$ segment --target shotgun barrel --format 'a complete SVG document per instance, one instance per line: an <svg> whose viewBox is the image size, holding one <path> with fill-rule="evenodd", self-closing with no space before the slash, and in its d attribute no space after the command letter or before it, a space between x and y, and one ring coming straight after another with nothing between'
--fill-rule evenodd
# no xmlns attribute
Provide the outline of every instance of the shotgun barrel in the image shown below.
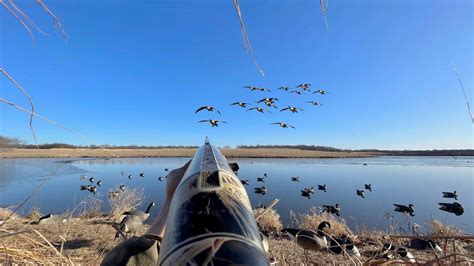
<svg viewBox="0 0 474 266"><path fill-rule="evenodd" d="M258 265L270 265L263 247L261 237L254 218L248 196L242 184L232 170L226 159L216 147L210 144L207 137L205 143L197 150L188 168L174 194L166 224L166 228L160 252L160 265L221 265L225 264Z"/></svg>

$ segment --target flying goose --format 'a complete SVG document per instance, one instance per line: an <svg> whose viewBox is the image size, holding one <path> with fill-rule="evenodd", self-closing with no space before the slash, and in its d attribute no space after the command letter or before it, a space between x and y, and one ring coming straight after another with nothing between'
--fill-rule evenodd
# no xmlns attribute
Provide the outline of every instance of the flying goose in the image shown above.
<svg viewBox="0 0 474 266"><path fill-rule="evenodd" d="M322 106L324 105L320 103L315 101L309 101L306 103L309 103L315 106Z"/></svg>
<svg viewBox="0 0 474 266"><path fill-rule="evenodd" d="M462 205L460 203L456 202L452 203L437 203L442 207L439 207L440 210L455 214L457 216L459 216L463 214L464 213L464 209Z"/></svg>
<svg viewBox="0 0 474 266"><path fill-rule="evenodd" d="M278 88L279 90L283 90L288 91L289 89L289 87L287 86L283 86Z"/></svg>
<svg viewBox="0 0 474 266"><path fill-rule="evenodd" d="M212 127L218 127L218 123L227 123L227 122L219 120L215 120L210 119L206 120L203 120L197 121L201 123L204 122L208 122L210 123Z"/></svg>
<svg viewBox="0 0 474 266"><path fill-rule="evenodd" d="M260 100L256 102L258 103L265 102L269 102L274 103L272 102L278 101L278 98L266 97L267 98L263 98Z"/></svg>
<svg viewBox="0 0 474 266"><path fill-rule="evenodd" d="M165 168L164 171L168 172L170 170L167 168Z"/></svg>
<svg viewBox="0 0 474 266"><path fill-rule="evenodd" d="M267 188L264 186L260 187L254 188L254 193L265 195L267 191Z"/></svg>
<svg viewBox="0 0 474 266"><path fill-rule="evenodd" d="M305 191L309 193L314 194L314 187L312 186L313 187L305 188L301 191Z"/></svg>
<svg viewBox="0 0 474 266"><path fill-rule="evenodd" d="M454 198L456 201L458 198L458 196L456 191L452 191L454 192L442 192L443 196L443 198Z"/></svg>
<svg viewBox="0 0 474 266"><path fill-rule="evenodd" d="M212 106L203 106L199 108L194 112L197 113L203 110L206 110L210 112L213 111L215 111L219 114L221 114L219 110L216 109Z"/></svg>
<svg viewBox="0 0 474 266"><path fill-rule="evenodd" d="M91 186L92 185L81 185L80 188L80 190L89 190Z"/></svg>
<svg viewBox="0 0 474 266"><path fill-rule="evenodd" d="M163 177L161 176L157 179L161 182L163 181Z"/></svg>
<svg viewBox="0 0 474 266"><path fill-rule="evenodd" d="M126 190L125 189L125 184L124 186L123 184L119 186L119 189L122 191Z"/></svg>
<svg viewBox="0 0 474 266"><path fill-rule="evenodd" d="M97 187L98 185L100 187L102 184L102 180L98 180L100 181L97 181L96 185L97 183Z"/></svg>
<svg viewBox="0 0 474 266"><path fill-rule="evenodd" d="M411 239L409 243L406 246L411 249L418 250L430 250L438 252L442 252L443 251L441 248L434 240L430 239L426 239L414 238L415 239Z"/></svg>
<svg viewBox="0 0 474 266"><path fill-rule="evenodd" d="M308 83L304 83L300 84L296 87L304 90L305 90L310 88L312 85Z"/></svg>
<svg viewBox="0 0 474 266"><path fill-rule="evenodd" d="M370 184L364 184L365 189L371 192L372 192L372 185Z"/></svg>
<svg viewBox="0 0 474 266"><path fill-rule="evenodd" d="M156 204L152 201L148 206L145 212L138 210L128 211L123 213L124 217L119 225L119 230L127 236L129 235L127 234L135 234L138 230L142 226L144 221L148 218L150 214L150 209ZM115 236L115 240L116 239L121 235L118 231Z"/></svg>
<svg viewBox="0 0 474 266"><path fill-rule="evenodd" d="M328 213L335 214L338 216L340 216L340 212L341 210L339 204L340 203L336 203L333 207L333 205L323 205L324 211L324 212Z"/></svg>
<svg viewBox="0 0 474 266"><path fill-rule="evenodd" d="M90 186L88 190L90 192L94 193L95 195L97 187L95 186Z"/></svg>
<svg viewBox="0 0 474 266"><path fill-rule="evenodd" d="M121 175L123 176L124 175L124 171L121 171Z"/></svg>
<svg viewBox="0 0 474 266"><path fill-rule="evenodd" d="M88 179L90 180L89 181L92 183L94 183L95 179L96 178L92 177Z"/></svg>
<svg viewBox="0 0 474 266"><path fill-rule="evenodd" d="M341 237L333 237L329 238L329 242L328 244L327 251L332 253L339 254L343 254L345 250L347 254L359 257L361 256L359 251L357 247L355 246L353 242L348 236L345 235Z"/></svg>
<svg viewBox="0 0 474 266"><path fill-rule="evenodd" d="M278 125L283 128L291 128L295 129L295 127L286 123L280 122L277 122L273 123L270 124L274 125Z"/></svg>
<svg viewBox="0 0 474 266"><path fill-rule="evenodd" d="M318 225L317 230L304 229L292 228L285 228L280 231L295 240L298 245L303 248L306 255L308 250L313 250L318 251L326 248L328 243L327 242L326 235L324 229L332 227L328 222L324 221Z"/></svg>
<svg viewBox="0 0 474 266"><path fill-rule="evenodd" d="M260 107L253 107L248 109L247 110L247 111L254 110L258 111L256 112L264 113L264 109Z"/></svg>
<svg viewBox="0 0 474 266"><path fill-rule="evenodd" d="M304 94L300 91L294 90L292 91L290 91L290 93L294 93L300 95Z"/></svg>
<svg viewBox="0 0 474 266"><path fill-rule="evenodd" d="M322 95L324 95L328 93L328 91L319 89L319 90L314 91L313 94L318 93Z"/></svg>
<svg viewBox="0 0 474 266"><path fill-rule="evenodd" d="M299 182L300 180L299 181L299 176L294 176L296 177L291 177L291 181L295 182Z"/></svg>
<svg viewBox="0 0 474 266"><path fill-rule="evenodd" d="M247 104L249 103L241 102L235 102L230 105L237 105L243 108L247 107Z"/></svg>
<svg viewBox="0 0 474 266"><path fill-rule="evenodd" d="M271 90L269 89L257 87L251 86L246 86L243 88L247 88L251 90L252 91L266 91L271 92Z"/></svg>
<svg viewBox="0 0 474 266"><path fill-rule="evenodd" d="M139 175L140 177L144 177L144 173L142 172L140 172Z"/></svg>
<svg viewBox="0 0 474 266"><path fill-rule="evenodd" d="M242 185L249 185L249 179L245 179L247 180L240 180Z"/></svg>
<svg viewBox="0 0 474 266"><path fill-rule="evenodd" d="M363 198L365 198L364 190L356 190L356 194L359 196Z"/></svg>
<svg viewBox="0 0 474 266"><path fill-rule="evenodd" d="M303 197L307 197L305 198L311 199L311 192L310 192L306 190L301 190L301 196Z"/></svg>
<svg viewBox="0 0 474 266"><path fill-rule="evenodd" d="M318 190L320 190L326 192L326 184L322 184L324 185L318 185Z"/></svg>
<svg viewBox="0 0 474 266"><path fill-rule="evenodd" d="M409 206L398 204L393 204L395 207L394 211L404 213L408 213L411 217L415 216L414 213L415 210L414 209L415 206L412 204L407 205Z"/></svg>
<svg viewBox="0 0 474 266"><path fill-rule="evenodd" d="M279 111L281 112L287 110L291 111L293 113L298 113L298 110L303 111L303 109L301 108L293 107L289 106L286 108L284 108Z"/></svg>
<svg viewBox="0 0 474 266"><path fill-rule="evenodd" d="M257 177L257 182L263 182L264 184L265 180L265 176L261 177Z"/></svg>

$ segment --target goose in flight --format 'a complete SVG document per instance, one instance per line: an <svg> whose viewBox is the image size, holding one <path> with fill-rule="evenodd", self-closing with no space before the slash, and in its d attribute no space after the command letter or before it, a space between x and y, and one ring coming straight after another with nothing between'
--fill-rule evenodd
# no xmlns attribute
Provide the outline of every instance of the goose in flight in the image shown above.
<svg viewBox="0 0 474 266"><path fill-rule="evenodd" d="M243 88L247 88L251 90L252 91L266 91L271 92L271 90L269 89L257 87L251 86L246 86Z"/></svg>
<svg viewBox="0 0 474 266"><path fill-rule="evenodd" d="M298 88L303 89L307 88L305 89L309 89L312 85L308 83L303 83L301 84L300 84L296 87Z"/></svg>
<svg viewBox="0 0 474 266"><path fill-rule="evenodd" d="M304 191L311 194L314 194L314 187L308 187L310 188L305 188L301 191Z"/></svg>
<svg viewBox="0 0 474 266"><path fill-rule="evenodd" d="M252 110L256 110L257 112L264 113L264 109L260 107L251 107L253 108L249 108L248 111Z"/></svg>
<svg viewBox="0 0 474 266"><path fill-rule="evenodd" d="M366 189L371 192L372 192L372 185L370 184L364 184L365 189Z"/></svg>
<svg viewBox="0 0 474 266"><path fill-rule="evenodd" d="M212 111L216 111L219 115L221 114L219 110L215 109L213 106L203 106L199 108L194 112L197 113L203 110L206 110L211 112Z"/></svg>
<svg viewBox="0 0 474 266"><path fill-rule="evenodd" d="M323 205L324 211L324 212L328 213L335 214L338 216L340 216L340 212L341 210L339 204L340 203L336 203L333 207L333 205Z"/></svg>
<svg viewBox="0 0 474 266"><path fill-rule="evenodd" d="M291 181L294 182L299 182L300 180L299 181L299 176L294 176L296 177L291 177Z"/></svg>
<svg viewBox="0 0 474 266"><path fill-rule="evenodd" d="M311 193L305 190L301 190L301 196L303 197L307 197L305 198L311 199Z"/></svg>
<svg viewBox="0 0 474 266"><path fill-rule="evenodd" d="M328 91L319 89L315 91L314 90L313 94L318 93L322 95L324 95L328 93Z"/></svg>
<svg viewBox="0 0 474 266"><path fill-rule="evenodd" d="M237 105L243 108L247 107L247 104L249 103L241 102L235 102L230 105Z"/></svg>
<svg viewBox="0 0 474 266"><path fill-rule="evenodd" d="M295 127L291 125L281 122L277 122L273 123L270 124L274 125L278 125L283 128L291 128L295 129Z"/></svg>
<svg viewBox="0 0 474 266"><path fill-rule="evenodd" d="M218 127L218 123L227 123L227 122L219 120L215 120L210 119L206 120L203 120L197 121L201 123L204 122L208 122L210 123L212 127Z"/></svg>
<svg viewBox="0 0 474 266"><path fill-rule="evenodd" d="M359 196L363 198L365 198L364 190L356 190L356 194Z"/></svg>
<svg viewBox="0 0 474 266"><path fill-rule="evenodd" d="M289 87L287 86L283 86L278 88L280 90L289 91Z"/></svg>
<svg viewBox="0 0 474 266"><path fill-rule="evenodd" d="M321 106L324 105L315 101L309 101L306 103L308 103L315 106Z"/></svg>
<svg viewBox="0 0 474 266"><path fill-rule="evenodd" d="M267 191L267 188L264 186L260 187L254 188L254 193L259 194L265 195Z"/></svg>
<svg viewBox="0 0 474 266"><path fill-rule="evenodd" d="M304 94L300 91L294 90L292 91L290 91L290 93L294 93L300 95Z"/></svg>
<svg viewBox="0 0 474 266"><path fill-rule="evenodd" d="M298 113L298 110L303 111L303 109L301 108L293 107L289 106L286 108L284 108L280 110L280 112L288 110L292 112L293 113Z"/></svg>
<svg viewBox="0 0 474 266"><path fill-rule="evenodd" d="M453 199L457 200L458 196L456 191L452 191L454 192L442 192L443 196L443 198L455 198Z"/></svg>
<svg viewBox="0 0 474 266"><path fill-rule="evenodd" d="M242 185L249 185L249 179L245 179L247 180L240 180Z"/></svg>
<svg viewBox="0 0 474 266"><path fill-rule="evenodd" d="M318 185L318 190L320 190L326 192L326 184L322 184L324 185Z"/></svg>

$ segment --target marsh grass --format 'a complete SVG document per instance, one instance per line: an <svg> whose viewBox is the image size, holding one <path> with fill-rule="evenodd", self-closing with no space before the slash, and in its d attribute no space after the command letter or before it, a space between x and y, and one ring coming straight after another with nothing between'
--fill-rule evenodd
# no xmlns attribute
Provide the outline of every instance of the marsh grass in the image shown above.
<svg viewBox="0 0 474 266"><path fill-rule="evenodd" d="M118 222L125 211L134 210L138 208L143 202L145 197L143 189L136 188L130 189L126 188L124 191L120 191L117 196L109 197L109 202L111 209L110 215L113 221Z"/></svg>

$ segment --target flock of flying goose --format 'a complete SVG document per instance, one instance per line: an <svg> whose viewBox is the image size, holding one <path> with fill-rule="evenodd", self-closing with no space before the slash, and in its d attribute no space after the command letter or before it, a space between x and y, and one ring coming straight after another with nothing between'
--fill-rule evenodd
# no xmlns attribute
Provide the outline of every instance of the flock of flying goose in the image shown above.
<svg viewBox="0 0 474 266"><path fill-rule="evenodd" d="M279 110L279 112L287 111L293 113L298 113L299 111L303 111L305 109L289 105L286 107L279 109L276 104L280 99L273 97L264 97L254 102L258 105L253 105L247 102L237 101L231 104L231 106L235 106L247 109L247 111L253 111L261 113L271 113L272 108ZM278 88L278 90L285 91L295 94L300 95L307 95L308 93L324 95L328 93L328 91L320 89L311 92L311 84L307 83L303 83L290 90L290 87L285 86ZM199 120L198 123L209 123L213 127L218 127L220 123L228 123L222 120L214 119L208 118L210 119ZM206 105L198 108L194 113L198 113L204 110L210 112L216 112L221 116L221 112L213 106ZM250 86L243 87L252 91L270 92L272 90L265 88ZM295 127L285 122L274 122L270 125L277 125L283 128L295 128ZM322 104L314 100L305 102L314 106L321 106Z"/></svg>

